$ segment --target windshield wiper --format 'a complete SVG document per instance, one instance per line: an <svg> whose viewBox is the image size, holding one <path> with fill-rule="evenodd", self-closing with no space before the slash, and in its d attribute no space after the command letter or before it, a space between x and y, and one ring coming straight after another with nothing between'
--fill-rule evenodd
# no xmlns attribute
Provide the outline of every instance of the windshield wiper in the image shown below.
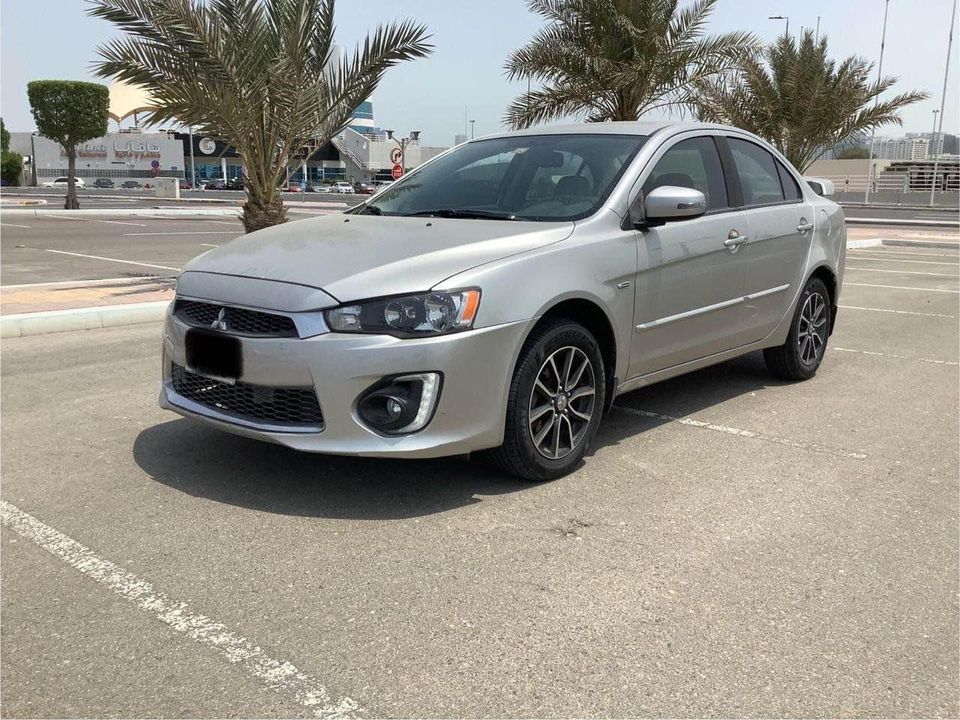
<svg viewBox="0 0 960 720"><path fill-rule="evenodd" d="M456 209L449 208L445 209L437 209L420 211L402 215L406 217L431 216L445 218L480 219L509 220L516 220L515 216L511 214L493 212L491 211L464 209Z"/></svg>
<svg viewBox="0 0 960 720"><path fill-rule="evenodd" d="M356 214L360 214L381 215L383 214L382 210L378 207L373 205L367 205Z"/></svg>

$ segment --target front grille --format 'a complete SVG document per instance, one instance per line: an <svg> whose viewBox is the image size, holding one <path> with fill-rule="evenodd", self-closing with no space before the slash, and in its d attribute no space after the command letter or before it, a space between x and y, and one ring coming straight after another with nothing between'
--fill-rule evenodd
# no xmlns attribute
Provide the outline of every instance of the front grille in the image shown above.
<svg viewBox="0 0 960 720"><path fill-rule="evenodd" d="M293 320L287 316L212 303L183 299L177 299L174 309L175 315L185 323L192 326L211 328L220 320L225 326L218 326L222 331L242 335L264 337L296 337L298 334ZM223 311L223 318L219 315Z"/></svg>
<svg viewBox="0 0 960 720"><path fill-rule="evenodd" d="M199 404L225 414L254 423L266 423L323 427L323 416L314 390L310 388L261 386L238 382L232 385L193 373L181 366L172 364L172 382L174 390L181 396Z"/></svg>

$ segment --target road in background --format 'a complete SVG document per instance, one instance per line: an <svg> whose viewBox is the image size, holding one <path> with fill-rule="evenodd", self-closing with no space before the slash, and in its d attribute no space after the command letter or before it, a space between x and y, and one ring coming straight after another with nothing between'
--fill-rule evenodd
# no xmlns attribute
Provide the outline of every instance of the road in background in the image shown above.
<svg viewBox="0 0 960 720"><path fill-rule="evenodd" d="M944 249L871 248L849 251L838 324L816 379L789 385L771 379L758 353L619 397L581 469L556 482L523 485L476 460L390 461L310 455L229 435L157 409L159 324L3 340L2 348L3 474L4 526L2 530L3 642L1 698L5 716L310 716L352 698L372 717L870 716L955 718L958 714L958 394L958 252ZM177 239L153 258L176 264L190 250ZM258 650L254 664L237 647L239 637Z"/></svg>
<svg viewBox="0 0 960 720"><path fill-rule="evenodd" d="M239 191L182 191L181 195L185 202L158 199L144 190L109 190L87 189L80 192L81 208L117 208L195 206L194 201L200 200L215 201L228 201L239 206L243 201L243 193ZM957 222L960 217L957 207L945 208L907 208L886 206L882 207L861 206L855 204L844 206L845 217L859 219L883 219ZM368 196L325 193L283 193L283 199L294 207L302 206L339 204L348 207L364 201ZM44 199L52 209L60 206L62 194L41 188L17 188L5 190L2 196L11 200L22 199Z"/></svg>

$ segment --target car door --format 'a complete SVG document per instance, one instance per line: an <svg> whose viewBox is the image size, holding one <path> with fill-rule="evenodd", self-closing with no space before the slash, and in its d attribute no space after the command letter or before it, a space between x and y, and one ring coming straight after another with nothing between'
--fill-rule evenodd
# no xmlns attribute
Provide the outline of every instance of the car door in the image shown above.
<svg viewBox="0 0 960 720"><path fill-rule="evenodd" d="M803 275L813 236L815 217L812 204L804 200L799 184L790 171L762 145L741 138L727 137L726 141L739 184L748 227L748 240L739 253L745 277L745 301L741 310L745 329L749 334L749 342L763 339L778 326L805 279Z"/></svg>
<svg viewBox="0 0 960 720"><path fill-rule="evenodd" d="M703 193L707 201L707 212L699 217L674 221L641 230L638 240L638 269L635 286L634 331L629 372L631 379L726 350L743 343L740 305L744 292L744 274L739 252L743 236L748 235L744 211L731 207L731 196L714 136L707 134L683 136L660 149L648 166L653 168L641 177L643 195L660 186L670 185L694 188Z"/></svg>

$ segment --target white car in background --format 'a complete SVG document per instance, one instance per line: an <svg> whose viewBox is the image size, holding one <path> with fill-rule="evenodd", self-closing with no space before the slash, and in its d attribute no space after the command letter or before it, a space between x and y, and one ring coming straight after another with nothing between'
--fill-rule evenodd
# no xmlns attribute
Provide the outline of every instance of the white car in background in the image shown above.
<svg viewBox="0 0 960 720"><path fill-rule="evenodd" d="M56 188L61 187L66 188L68 184L68 178L64 175L53 180L42 183L42 187L47 188ZM86 186L84 180L78 177L75 180L75 188L85 188Z"/></svg>
<svg viewBox="0 0 960 720"><path fill-rule="evenodd" d="M339 181L330 186L330 192L341 194L354 194L355 192L353 185L351 183L344 181Z"/></svg>

